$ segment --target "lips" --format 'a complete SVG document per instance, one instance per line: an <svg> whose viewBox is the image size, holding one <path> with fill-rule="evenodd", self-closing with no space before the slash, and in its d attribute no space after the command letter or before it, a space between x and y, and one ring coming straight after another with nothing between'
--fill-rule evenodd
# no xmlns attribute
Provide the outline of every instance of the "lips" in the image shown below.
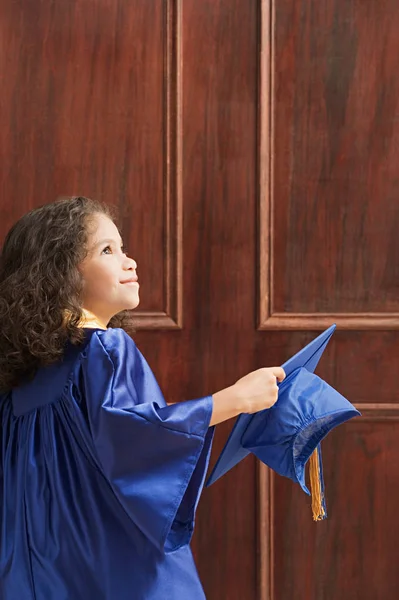
<svg viewBox="0 0 399 600"><path fill-rule="evenodd" d="M121 284L136 283L138 283L138 278L136 277L134 278L132 278L121 282Z"/></svg>

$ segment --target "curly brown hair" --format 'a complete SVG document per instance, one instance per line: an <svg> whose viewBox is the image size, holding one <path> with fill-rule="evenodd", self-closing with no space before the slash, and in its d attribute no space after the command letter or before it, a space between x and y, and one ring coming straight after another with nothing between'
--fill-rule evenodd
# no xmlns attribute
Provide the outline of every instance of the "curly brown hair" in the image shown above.
<svg viewBox="0 0 399 600"><path fill-rule="evenodd" d="M116 221L116 211L107 205L81 196L61 199L30 211L15 223L6 236L0 257L0 394L5 392L32 378L40 367L50 365L62 358L67 340L77 345L83 341L84 332L79 325L83 316L81 300L83 281L78 267L87 254L87 245L90 226L95 215L103 214ZM132 316L130 311L124 311L114 316L109 323L108 327L122 327L128 334L133 332Z"/></svg>

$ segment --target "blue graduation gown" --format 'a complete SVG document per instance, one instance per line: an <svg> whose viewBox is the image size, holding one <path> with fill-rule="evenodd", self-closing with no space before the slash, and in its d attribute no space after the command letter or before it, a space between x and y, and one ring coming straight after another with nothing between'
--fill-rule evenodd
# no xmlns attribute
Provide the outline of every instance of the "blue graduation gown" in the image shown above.
<svg viewBox="0 0 399 600"><path fill-rule="evenodd" d="M193 532L195 511L203 485L212 443L213 429L209 427L212 410L212 396L167 406L153 374L132 339L121 329L87 330L84 346L68 344L63 362L39 370L33 381L15 389L0 400L0 599L5 600L201 600L205 598L193 560L189 544Z"/></svg>

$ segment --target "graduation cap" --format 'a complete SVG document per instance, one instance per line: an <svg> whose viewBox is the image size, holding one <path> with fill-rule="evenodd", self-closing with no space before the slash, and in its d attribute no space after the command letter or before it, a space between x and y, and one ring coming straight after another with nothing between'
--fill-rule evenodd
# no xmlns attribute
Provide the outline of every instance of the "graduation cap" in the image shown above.
<svg viewBox="0 0 399 600"><path fill-rule="evenodd" d="M336 426L360 414L350 402L314 373L316 367L336 327L334 324L290 359L282 366L287 376L279 385L278 401L270 408L254 414L240 414L228 439L206 484L208 487L251 453L255 454L260 460L280 475L288 477L300 485L309 496L310 494L305 482L305 466L309 460L309 472L312 495L312 508L314 520L321 520L327 517L325 501L320 442Z"/></svg>

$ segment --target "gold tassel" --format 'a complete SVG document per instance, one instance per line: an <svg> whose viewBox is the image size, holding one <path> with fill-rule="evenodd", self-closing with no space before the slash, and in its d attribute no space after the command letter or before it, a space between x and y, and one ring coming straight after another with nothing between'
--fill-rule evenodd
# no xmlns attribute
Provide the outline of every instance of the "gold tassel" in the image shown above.
<svg viewBox="0 0 399 600"><path fill-rule="evenodd" d="M309 470L312 504L313 519L316 521L322 520L325 515L325 511L323 505L323 495L321 487L320 473L319 464L319 458L318 449L316 448L312 454L309 461Z"/></svg>

